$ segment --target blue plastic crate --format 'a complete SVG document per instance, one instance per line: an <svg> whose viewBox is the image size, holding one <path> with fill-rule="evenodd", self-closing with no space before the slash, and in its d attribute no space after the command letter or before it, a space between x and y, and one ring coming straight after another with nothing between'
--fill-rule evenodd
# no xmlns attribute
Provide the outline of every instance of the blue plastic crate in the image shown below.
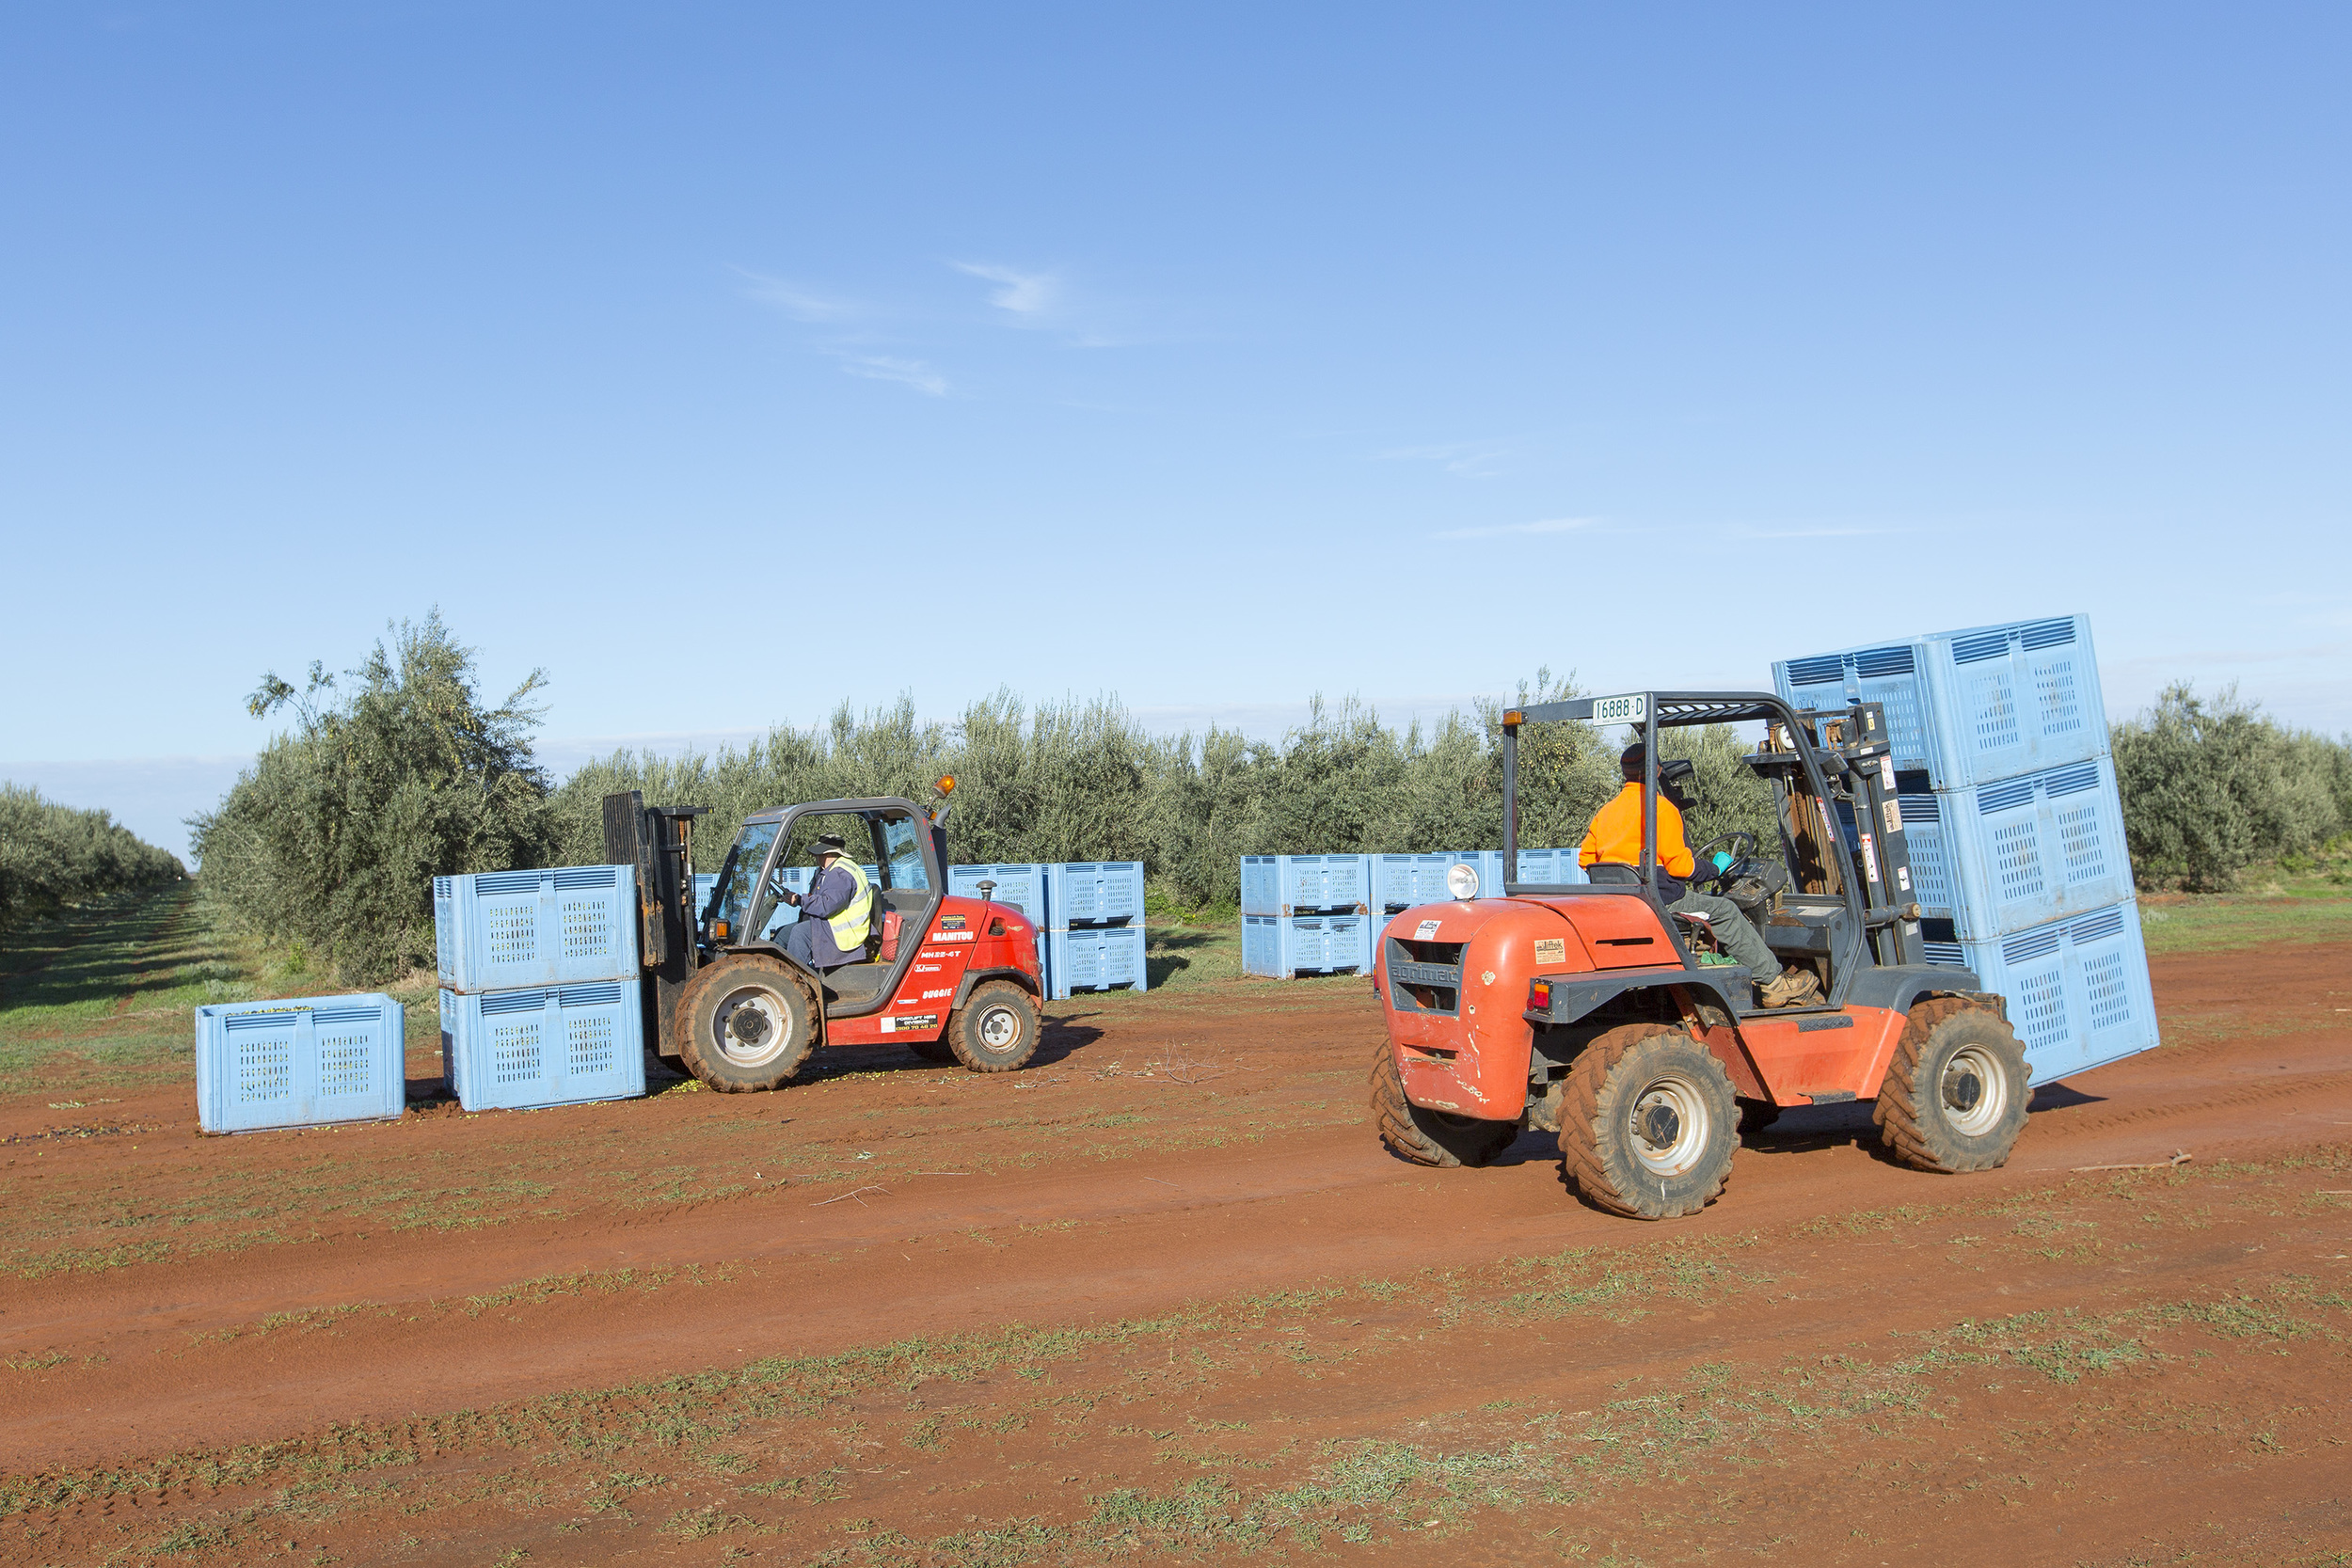
<svg viewBox="0 0 2352 1568"><path fill-rule="evenodd" d="M952 895L979 897L977 882L985 879L996 884L990 895L992 901L1015 908L1041 930L1047 924L1050 867L1042 863L1007 863L950 865L948 872L948 889Z"/></svg>
<svg viewBox="0 0 2352 1568"><path fill-rule="evenodd" d="M1277 916L1313 912L1363 912L1369 909L1371 893L1369 857L1359 854L1242 856L1240 872L1242 913Z"/></svg>
<svg viewBox="0 0 2352 1568"><path fill-rule="evenodd" d="M1912 895L1933 916L1951 920L1961 939L1980 940L2003 936L2061 917L2114 905L2136 896L2112 761L2101 758L1959 791L1902 794L1897 798L1912 872Z"/></svg>
<svg viewBox="0 0 2352 1568"><path fill-rule="evenodd" d="M636 1097L645 1092L640 984L631 981L468 994L440 991L440 1022L444 1074L449 1087L468 1112L497 1108L515 1109Z"/></svg>
<svg viewBox="0 0 2352 1568"><path fill-rule="evenodd" d="M405 1113L404 1007L382 993L211 1005L194 1009L196 1075L200 1127L210 1133L400 1117Z"/></svg>
<svg viewBox="0 0 2352 1568"><path fill-rule="evenodd" d="M1849 701L1883 703L1897 769L1927 771L1932 790L1957 789L2107 754L2108 734L2088 618L2072 616L1947 633L1774 663L1773 675L1778 694L1800 708L1843 708Z"/></svg>
<svg viewBox="0 0 2352 1568"><path fill-rule="evenodd" d="M1375 854L1366 857L1370 895L1366 902L1375 911L1395 911L1422 904L1448 900L1453 896L1447 885L1447 871L1452 865L1466 862L1477 865L1477 854L1432 852L1408 854Z"/></svg>
<svg viewBox="0 0 2352 1568"><path fill-rule="evenodd" d="M1563 849L1521 849L1518 853L1518 876L1512 880L1530 885L1565 885L1589 883L1589 874L1578 863L1579 850L1574 847Z"/></svg>
<svg viewBox="0 0 2352 1568"><path fill-rule="evenodd" d="M1059 929L1142 921L1144 914L1144 870L1142 862L1062 863L1047 866L1047 904L1053 927Z"/></svg>
<svg viewBox="0 0 2352 1568"><path fill-rule="evenodd" d="M1068 1000L1074 992L1126 989L1148 990L1145 927L1139 924L1052 930L1041 934L1046 985L1050 999Z"/></svg>
<svg viewBox="0 0 2352 1568"><path fill-rule="evenodd" d="M2006 997L2010 1021L2026 1051L2034 1085L2045 1084L2158 1046L2160 1038L2136 900L2044 925L1995 940L1925 942L1927 962L1962 965L1976 972L1982 989Z"/></svg>
<svg viewBox="0 0 2352 1568"><path fill-rule="evenodd" d="M434 883L437 970L441 987L463 993L636 977L638 971L638 915L634 867L601 865L436 877Z"/></svg>
<svg viewBox="0 0 2352 1568"><path fill-rule="evenodd" d="M1369 972L1372 965L1374 932L1380 917L1353 913L1289 916L1243 916L1243 973L1249 975L1286 978L1308 973Z"/></svg>

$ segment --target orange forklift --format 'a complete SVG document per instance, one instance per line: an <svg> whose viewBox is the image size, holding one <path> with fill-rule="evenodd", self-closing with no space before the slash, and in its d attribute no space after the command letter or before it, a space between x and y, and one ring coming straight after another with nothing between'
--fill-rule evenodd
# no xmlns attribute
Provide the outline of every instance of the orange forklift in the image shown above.
<svg viewBox="0 0 2352 1568"><path fill-rule="evenodd" d="M1622 884L1509 885L1486 897L1470 866L1455 866L1454 900L1408 910L1390 920L1379 937L1373 977L1389 1030L1372 1069L1372 1102L1382 1140L1402 1158L1435 1166L1485 1165L1531 1128L1557 1135L1566 1170L1586 1200L1612 1213L1652 1220L1693 1214L1724 1191L1742 1125L1756 1129L1788 1107L1870 1101L1883 1141L1897 1158L1922 1169L1957 1174L2002 1165L2025 1123L2030 1093L2026 1063L2001 996L1983 991L1970 971L1925 962L1883 710L1871 703L1835 712L1798 711L1772 694L1642 692L1523 706L1503 713L1504 867L1518 866L1518 731L1527 724L1565 721L1630 726L1645 743L1642 863ZM1750 973L1719 950L1705 921L1674 913L1658 894L1659 731L1676 727L1761 722L1764 740L1744 761L1772 790L1781 842L1769 849L1749 833L1727 833L1698 848L1695 885L1729 897L1783 964L1812 973L1821 998L1811 1006L1760 1007Z"/></svg>

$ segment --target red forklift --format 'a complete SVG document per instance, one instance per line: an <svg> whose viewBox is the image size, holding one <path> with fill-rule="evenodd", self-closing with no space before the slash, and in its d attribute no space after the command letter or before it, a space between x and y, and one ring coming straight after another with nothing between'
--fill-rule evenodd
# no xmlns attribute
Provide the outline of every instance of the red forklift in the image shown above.
<svg viewBox="0 0 2352 1568"><path fill-rule="evenodd" d="M706 808L646 806L636 791L603 798L607 863L635 865L640 893L642 990L646 1046L718 1092L777 1089L793 1079L818 1049L834 1045L900 1042L925 1060L958 1062L973 1072L1006 1072L1026 1066L1038 1047L1042 990L1036 927L1019 910L992 902L993 881L980 881L977 898L947 894L946 822L955 780L945 777L930 812L898 797L823 800L755 812L743 821L707 899L695 907L691 834ZM818 834L841 834L853 849L871 849L873 916L862 957L821 974L787 952L782 935L799 912L789 898L795 869L814 862Z"/></svg>

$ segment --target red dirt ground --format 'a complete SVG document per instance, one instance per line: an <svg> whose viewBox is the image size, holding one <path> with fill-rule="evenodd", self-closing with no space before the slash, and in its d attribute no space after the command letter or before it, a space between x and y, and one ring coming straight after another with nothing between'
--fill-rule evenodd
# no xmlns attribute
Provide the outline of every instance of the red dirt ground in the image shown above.
<svg viewBox="0 0 2352 1568"><path fill-rule="evenodd" d="M1428 1172L1391 1160L1370 1133L1360 1090L1379 1016L1361 981L1128 999L1057 1013L1039 1067L991 1079L860 1049L780 1095L723 1098L675 1083L644 1101L469 1117L440 1101L391 1126L201 1138L184 1079L63 1112L39 1101L0 1103L1 1561L995 1563L1315 1552L1401 1561L2352 1562L2352 1456L2343 1448L2352 1329L2352 946L2315 944L2159 958L2166 1049L2047 1089L2009 1167L1964 1180L1912 1173L1879 1157L1865 1105L1793 1113L1741 1152L1725 1199L1692 1222L1645 1227L1579 1206L1537 1134L1487 1171ZM2076 1172L2162 1160L2184 1148L2194 1161L2161 1172Z"/></svg>

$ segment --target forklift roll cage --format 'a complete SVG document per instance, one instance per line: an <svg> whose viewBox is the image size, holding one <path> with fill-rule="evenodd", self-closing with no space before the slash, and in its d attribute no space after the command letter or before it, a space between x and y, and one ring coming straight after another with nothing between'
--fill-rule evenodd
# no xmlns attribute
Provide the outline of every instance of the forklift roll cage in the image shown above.
<svg viewBox="0 0 2352 1568"><path fill-rule="evenodd" d="M1784 862L1792 875L1833 885L1791 887L1808 900L1842 895L1851 941L1831 942L1828 1006L1854 999L1854 981L1870 968L1907 968L1923 963L1919 905L1915 901L1882 705L1855 704L1843 710L1798 710L1770 693L1647 691L1519 705L1502 713L1505 895L1639 895L1652 904L1668 933L1677 927L1656 890L1660 730L1716 723L1765 722L1767 746L1744 759L1773 784ZM1645 748L1643 842L1638 885L1518 883L1518 743L1520 725L1559 721L1637 728ZM1809 856L1791 826L1802 823L1806 837L1820 834L1820 852ZM1704 976L1693 957L1677 936L1685 972ZM1851 811L1854 831L1842 832L1832 806ZM1809 798L1813 821L1803 820Z"/></svg>

